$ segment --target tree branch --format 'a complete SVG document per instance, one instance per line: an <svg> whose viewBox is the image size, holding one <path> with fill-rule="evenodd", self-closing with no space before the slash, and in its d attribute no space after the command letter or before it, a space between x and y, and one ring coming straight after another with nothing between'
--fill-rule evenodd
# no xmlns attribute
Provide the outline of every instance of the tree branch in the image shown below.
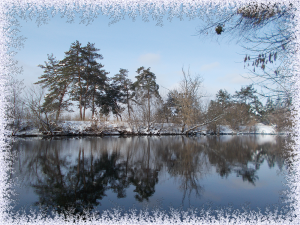
<svg viewBox="0 0 300 225"><path fill-rule="evenodd" d="M203 126L216 121L220 119L223 115L224 115L226 114L222 114L209 121L198 125L194 126L191 128L183 132L184 133L187 135L188 133L189 132L201 126Z"/></svg>

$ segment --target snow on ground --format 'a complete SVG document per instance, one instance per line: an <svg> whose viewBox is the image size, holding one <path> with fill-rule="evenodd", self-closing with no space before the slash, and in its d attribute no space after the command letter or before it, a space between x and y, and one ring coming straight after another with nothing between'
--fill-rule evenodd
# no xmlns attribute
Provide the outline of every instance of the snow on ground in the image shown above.
<svg viewBox="0 0 300 225"><path fill-rule="evenodd" d="M65 121L63 122L59 124L57 124L63 128L63 130L68 130L70 132L74 133L83 132L86 128L91 127L92 123L91 121Z"/></svg>
<svg viewBox="0 0 300 225"><path fill-rule="evenodd" d="M268 134L274 134L276 133L275 128L275 126L269 126L259 123L257 125L256 123L255 129L255 133Z"/></svg>
<svg viewBox="0 0 300 225"><path fill-rule="evenodd" d="M120 135L120 133L131 134L155 135L162 134L160 135L169 134L181 134L182 127L180 125L169 123L153 124L149 130L146 126L141 126L137 127L132 125L125 122L118 122L116 123L108 121L106 122L96 123L92 121L65 121L57 124L60 129L56 134L69 135L78 135L82 134L97 135L103 134L104 135ZM279 134L276 130L274 126L270 126L259 123L254 126L240 126L238 131L232 129L228 126L222 125L220 127L220 133L227 134ZM35 128L31 128L16 133L17 137L22 135L26 136L30 135L34 136L45 135L44 133ZM212 132L207 130L206 126L201 126L192 131L201 134L209 134ZM280 132L280 134L287 133L289 132Z"/></svg>
<svg viewBox="0 0 300 225"><path fill-rule="evenodd" d="M221 126L220 127L220 132L223 133L227 133L227 134L231 133L235 133L234 130L233 130L228 126L223 126L225 125Z"/></svg>

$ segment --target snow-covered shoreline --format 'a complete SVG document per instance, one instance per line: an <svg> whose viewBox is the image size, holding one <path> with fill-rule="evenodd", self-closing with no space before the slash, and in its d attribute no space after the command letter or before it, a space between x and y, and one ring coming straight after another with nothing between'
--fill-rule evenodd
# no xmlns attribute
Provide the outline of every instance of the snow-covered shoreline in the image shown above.
<svg viewBox="0 0 300 225"><path fill-rule="evenodd" d="M182 127L177 124L155 124L150 127L150 129L144 126L135 126L131 124L124 122L118 123L108 122L102 123L97 125L91 121L65 121L57 124L58 129L52 132L44 132L40 131L36 128L29 127L25 127L19 131L18 131L12 136L19 137L31 137L64 136L109 136L116 135L114 136L127 135L186 135L186 133L182 133ZM190 135L258 135L281 135L290 134L292 131L276 131L275 126L270 126L259 123L252 126L240 126L238 130L234 130L227 126L220 126L220 133L214 133L208 130L206 126L201 126L188 133Z"/></svg>

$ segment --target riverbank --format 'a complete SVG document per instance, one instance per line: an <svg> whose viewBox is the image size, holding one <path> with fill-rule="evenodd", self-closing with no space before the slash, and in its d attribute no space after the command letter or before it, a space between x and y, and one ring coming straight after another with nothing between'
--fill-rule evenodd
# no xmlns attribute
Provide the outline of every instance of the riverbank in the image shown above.
<svg viewBox="0 0 300 225"><path fill-rule="evenodd" d="M59 136L108 136L115 135L113 136L128 135L247 135L251 134L275 135L291 134L291 131L276 131L276 127L258 123L252 126L240 126L238 130L235 130L225 125L220 125L220 133L215 133L207 129L207 126L200 126L187 133L182 131L182 127L178 124L166 123L162 123L152 124L149 129L144 126L131 124L126 122L117 122L119 123L107 122L95 124L93 121L62 121L64 122L59 122L51 132L40 130L32 126L24 124L23 127L12 135L16 137L36 137ZM188 128L184 129L188 131Z"/></svg>

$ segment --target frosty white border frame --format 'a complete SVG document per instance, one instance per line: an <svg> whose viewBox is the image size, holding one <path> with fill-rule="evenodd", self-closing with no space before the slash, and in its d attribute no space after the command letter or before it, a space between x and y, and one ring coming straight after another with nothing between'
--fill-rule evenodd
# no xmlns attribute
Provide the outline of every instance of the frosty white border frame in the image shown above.
<svg viewBox="0 0 300 225"><path fill-rule="evenodd" d="M9 45L13 43L8 34L9 30L5 28L10 27L10 22L16 12L26 13L29 5L34 18L37 14L40 21L47 18L43 16L43 11L53 8L53 13L61 12L67 16L70 22L74 17L74 11L83 11L87 19L93 19L93 15L98 15L100 7L103 14L111 16L117 20L122 19L124 13L133 18L140 12L145 20L149 15L150 9L154 9L151 14L159 25L162 21L162 17L171 9L173 16L183 15L187 13L186 9L194 10L201 6L210 4L214 6L218 4L223 8L233 3L238 5L250 1L235 0L237 1L223 0L135 0L53 0L2 0L0 4L0 103L0 144L1 148L0 155L0 165L1 169L0 176L0 223L11 224L73 224L72 221L67 222L60 218L48 219L41 221L41 217L31 218L28 222L25 216L14 221L6 215L6 209L9 203L5 195L9 184L5 183L7 175L6 173L8 153L4 151L7 145L5 141L5 135L9 133L4 129L6 124L5 116L5 96L9 94L9 90L5 87L5 82L7 75L15 69L11 59L13 56L7 54ZM275 221L271 214L269 217L256 217L255 220L245 220L245 217L252 217L256 214L247 215L240 213L232 222L239 224L266 224L271 223L284 224L296 224L300 217L299 195L300 191L299 180L299 172L300 168L299 159L299 146L300 142L298 138L300 125L298 119L298 113L294 112L295 117L294 122L295 125L296 143L294 147L295 157L294 170L288 178L288 181L292 191L289 195L290 199L294 199L293 205L297 219L292 222L288 220L279 220ZM128 222L134 224L160 224L181 223L175 218L163 218L158 217L154 218L147 218L147 215L128 218L123 217L119 219L117 214L115 218L102 218L102 220L88 222L84 224L105 224L109 223L116 224L128 224ZM209 221L202 218L191 218L190 222L184 224L192 224L196 223L207 224L228 224L228 218L224 217L217 221ZM293 80L298 90L300 85L299 72L299 66L300 54L298 50L295 56L297 60L293 60L295 72ZM295 109L299 109L300 99L299 90L293 95ZM296 22L295 32L297 37L300 37L299 30L299 10L295 12ZM257 2L276 2L273 0L266 1L260 0L254 0ZM293 2L298 9L299 4L299 0ZM289 0L275 1L287 4ZM181 4L187 6L183 11L180 7ZM298 40L296 40L296 51L298 48Z"/></svg>

